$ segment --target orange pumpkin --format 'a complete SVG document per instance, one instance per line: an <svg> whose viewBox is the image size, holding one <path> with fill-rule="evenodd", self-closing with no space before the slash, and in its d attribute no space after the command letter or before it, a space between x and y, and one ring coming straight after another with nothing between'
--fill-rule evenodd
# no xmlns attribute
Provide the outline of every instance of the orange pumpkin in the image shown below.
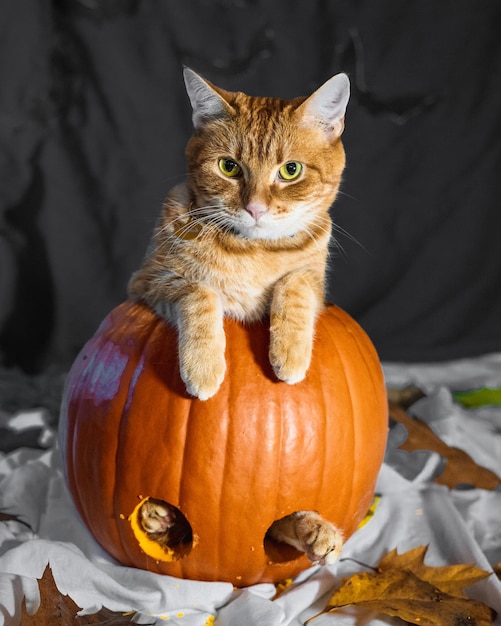
<svg viewBox="0 0 501 626"><path fill-rule="evenodd" d="M227 372L221 388L214 397L204 402L188 396L178 373L176 332L144 305L127 300L111 312L77 358L68 377L62 409L61 442L67 482L77 508L90 532L109 553L123 564L178 577L211 581L228 581L237 586L276 581L293 576L310 565L306 557L293 550L264 540L271 522L297 510L317 510L350 537L369 508L384 453L387 431L387 404L383 377L377 354L366 334L348 314L331 305L318 318L312 363L305 380L292 386L276 380L268 361L268 328L266 324L243 325L231 320L225 320ZM146 498L161 499L179 508L194 532L192 545L181 551L165 550L147 539L137 523L138 505Z"/></svg>

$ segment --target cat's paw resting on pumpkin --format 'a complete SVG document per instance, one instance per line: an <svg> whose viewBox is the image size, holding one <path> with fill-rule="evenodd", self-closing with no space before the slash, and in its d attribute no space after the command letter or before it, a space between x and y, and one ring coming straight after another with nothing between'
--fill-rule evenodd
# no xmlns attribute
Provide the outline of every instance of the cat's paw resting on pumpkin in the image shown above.
<svg viewBox="0 0 501 626"><path fill-rule="evenodd" d="M200 286L178 302L179 354L180 374L188 392L201 400L206 400L214 395L218 390L224 378L226 369L225 352L226 338L223 326L223 314L220 300L217 294L212 290Z"/></svg>
<svg viewBox="0 0 501 626"><path fill-rule="evenodd" d="M289 384L294 384L304 379L310 364L311 358L311 342L303 341L285 341L280 338L272 337L269 356L270 361L277 378Z"/></svg>
<svg viewBox="0 0 501 626"><path fill-rule="evenodd" d="M269 359L275 373L279 379L289 384L294 384L304 379L311 362L313 335L314 306L312 306L310 311L302 315L292 315L286 311L285 306L283 312L279 310L272 313L270 329L270 336Z"/></svg>
<svg viewBox="0 0 501 626"><path fill-rule="evenodd" d="M197 350L191 349L187 355L180 354L180 367L181 377L186 386L187 392L201 400L207 400L216 394L224 378L226 367L224 355L224 350L216 349L209 351L201 350L199 345Z"/></svg>

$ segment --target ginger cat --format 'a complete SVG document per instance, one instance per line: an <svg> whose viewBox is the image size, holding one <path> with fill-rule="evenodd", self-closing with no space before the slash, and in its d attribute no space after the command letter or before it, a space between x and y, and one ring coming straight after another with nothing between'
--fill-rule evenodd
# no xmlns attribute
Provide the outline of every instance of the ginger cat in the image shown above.
<svg viewBox="0 0 501 626"><path fill-rule="evenodd" d="M166 198L160 220L141 268L133 274L129 284L129 296L144 301L178 329L180 374L189 393L204 401L216 393L225 375L225 354L224 315L243 321L253 321L270 316L270 360L277 378L291 385L304 379L310 363L315 320L324 303L324 284L331 226L328 210L336 197L345 163L344 149L340 140L349 93L349 81L345 73L332 77L309 97L284 100L249 96L219 89L186 67L183 74L193 111L194 133L186 148L188 181L173 188ZM328 560L338 556L342 542L337 529L313 512L300 511L272 525L271 533L278 541L286 541L305 551L313 561ZM140 515L144 529L156 536L168 533L173 521L172 511L147 505Z"/></svg>

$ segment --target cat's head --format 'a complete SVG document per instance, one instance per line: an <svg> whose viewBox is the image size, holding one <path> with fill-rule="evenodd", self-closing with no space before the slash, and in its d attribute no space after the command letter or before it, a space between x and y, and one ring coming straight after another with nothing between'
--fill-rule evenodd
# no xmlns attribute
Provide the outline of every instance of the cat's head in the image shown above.
<svg viewBox="0 0 501 626"><path fill-rule="evenodd" d="M337 193L345 163L344 151L340 139L344 126L344 117L349 95L349 80L345 74L338 74L325 83L309 97L290 100L254 97L223 90L206 81L190 69L185 68L185 82L193 110L194 134L187 146L188 184L196 199L197 212L225 229L251 239L275 239L292 236L301 231L310 232L325 222L325 217Z"/></svg>

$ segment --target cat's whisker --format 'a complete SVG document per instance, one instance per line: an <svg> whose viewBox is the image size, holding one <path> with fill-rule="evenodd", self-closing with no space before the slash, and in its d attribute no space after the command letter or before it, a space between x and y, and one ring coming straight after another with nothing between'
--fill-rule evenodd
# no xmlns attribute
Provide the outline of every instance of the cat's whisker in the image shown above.
<svg viewBox="0 0 501 626"><path fill-rule="evenodd" d="M338 232L346 236L346 238L361 246L365 251L365 248L355 238L351 236L343 229L335 224L333 224L333 234L331 238L328 251L329 257L335 252L337 252L339 256L347 260L350 258L349 254L346 250L341 241L336 235L337 231Z"/></svg>
<svg viewBox="0 0 501 626"><path fill-rule="evenodd" d="M203 239L209 238L213 233L215 229L221 230L225 233L231 232L231 225L227 222L227 217L223 215L218 218L220 219L215 219L206 224L205 228L201 231L200 237Z"/></svg>
<svg viewBox="0 0 501 626"><path fill-rule="evenodd" d="M176 223L184 219L184 218L178 215L176 215L169 219L163 219L161 225L157 226L156 232L156 236L158 237L168 233Z"/></svg>
<svg viewBox="0 0 501 626"><path fill-rule="evenodd" d="M368 252L365 246L355 237L345 229L338 224L333 222L333 231L340 234L353 243L359 246L364 252ZM336 240L337 242L337 237Z"/></svg>
<svg viewBox="0 0 501 626"><path fill-rule="evenodd" d="M357 197L352 195L345 192L338 188L337 195L341 195L357 202L361 199Z"/></svg>
<svg viewBox="0 0 501 626"><path fill-rule="evenodd" d="M207 219L207 225L214 225L218 227L224 227L229 226L228 213L228 208L220 205L216 205L203 207L197 210L201 213L203 212L204 219ZM205 213L204 209L219 209L216 211L211 211L209 214Z"/></svg>
<svg viewBox="0 0 501 626"><path fill-rule="evenodd" d="M318 236L315 232L311 232L310 228L305 228L304 231L310 238L314 244L316 246L320 249L319 250L323 249L324 245L324 243L320 240Z"/></svg>
<svg viewBox="0 0 501 626"><path fill-rule="evenodd" d="M331 229L325 225L324 219L319 215L307 215L303 221L301 230L320 248L323 248L325 244L320 237L320 234L325 234L330 236L331 232Z"/></svg>
<svg viewBox="0 0 501 626"><path fill-rule="evenodd" d="M207 206L198 207L194 209L192 207L188 212L188 217L190 220L194 218L197 219L202 216L210 217L210 214L206 214L208 209L219 209L221 205L205 205ZM159 230L159 233L163 232L169 228L174 223L181 220L186 219L186 217L182 215L176 215L169 219L164 219L162 226Z"/></svg>
<svg viewBox="0 0 501 626"><path fill-rule="evenodd" d="M219 206L205 206L207 207L202 207L194 212L190 212L190 217L198 218L199 216L205 218L209 220L219 217L225 214L223 208ZM210 212L206 211L210 208Z"/></svg>
<svg viewBox="0 0 501 626"><path fill-rule="evenodd" d="M212 220L217 214L217 212L207 213L207 210L219 208L219 205L207 205L190 210L188 221L181 225L176 230L176 223L187 219L183 216L177 215L170 219L163 221L161 226L157 228L157 237L164 235L168 235L170 231L174 229L179 239L181 239L195 226L201 225L203 230L206 226L208 220ZM172 243L175 245L176 241ZM172 251L172 247L169 251Z"/></svg>
<svg viewBox="0 0 501 626"><path fill-rule="evenodd" d="M329 258L333 257L334 251L338 253L338 255L346 260L349 260L349 256L342 244L334 237L332 237L329 245L328 254Z"/></svg>
<svg viewBox="0 0 501 626"><path fill-rule="evenodd" d="M199 207L191 212L191 219L175 231L175 236L172 241L171 245L169 249L169 253L173 252L177 245L181 245L182 242L194 228L200 227L200 231L197 234L197 239L203 241L217 228L221 229L226 232L232 229L228 222L227 216L224 211L220 209L219 205ZM220 210L207 213L205 209L212 209L217 208ZM172 221L166 228L172 229Z"/></svg>

